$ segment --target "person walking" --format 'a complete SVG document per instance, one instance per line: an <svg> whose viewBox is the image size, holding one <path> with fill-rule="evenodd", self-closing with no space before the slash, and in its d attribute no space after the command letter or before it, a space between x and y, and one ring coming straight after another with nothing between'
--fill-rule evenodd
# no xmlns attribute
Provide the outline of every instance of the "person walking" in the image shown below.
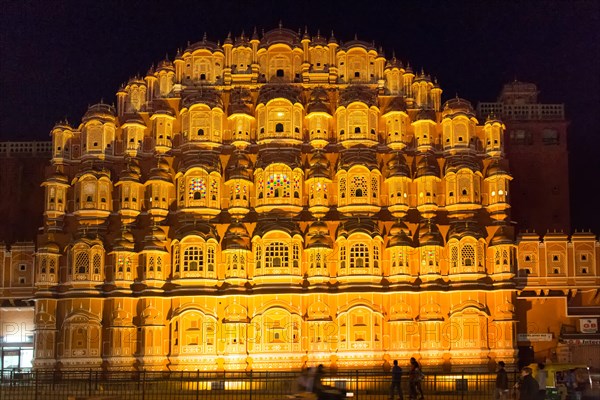
<svg viewBox="0 0 600 400"><path fill-rule="evenodd" d="M532 369L529 367L524 367L521 371L521 381L519 385L519 400L538 400L539 392L539 386L537 382L532 375Z"/></svg>
<svg viewBox="0 0 600 400"><path fill-rule="evenodd" d="M409 383L409 396L411 400L423 400L424 397L421 385L424 375L419 364L413 356L410 360Z"/></svg>
<svg viewBox="0 0 600 400"><path fill-rule="evenodd" d="M498 370L496 376L496 397L495 395L496 400L507 400L509 391L508 384L508 375L505 369L505 363L502 361L498 361Z"/></svg>
<svg viewBox="0 0 600 400"><path fill-rule="evenodd" d="M389 399L394 400L395 393L398 392L399 400L403 400L403 395L401 386L402 368L398 364L398 360L393 360L393 366L391 372L392 376L390 388Z"/></svg>
<svg viewBox="0 0 600 400"><path fill-rule="evenodd" d="M538 369L536 378L539 386L539 395L538 399L540 400L544 400L546 397L546 393L547 379L548 373L545 369L545 364L540 362L539 364L538 362Z"/></svg>

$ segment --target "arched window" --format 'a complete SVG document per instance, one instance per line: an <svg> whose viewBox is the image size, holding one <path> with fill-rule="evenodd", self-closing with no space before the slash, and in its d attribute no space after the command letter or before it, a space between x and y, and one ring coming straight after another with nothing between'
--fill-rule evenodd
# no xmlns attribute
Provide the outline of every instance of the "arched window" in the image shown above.
<svg viewBox="0 0 600 400"><path fill-rule="evenodd" d="M265 256L265 263L266 267L271 267L275 268L284 267L284 268L289 266L289 250L287 245L281 242L273 242L266 247Z"/></svg>
<svg viewBox="0 0 600 400"><path fill-rule="evenodd" d="M198 271L202 271L204 264L204 256L203 252L201 248L196 246L190 246L184 251L183 260L183 272L191 271L189 272Z"/></svg>
<svg viewBox="0 0 600 400"><path fill-rule="evenodd" d="M275 132L280 133L284 132L284 127L283 123L277 123L275 127Z"/></svg>
<svg viewBox="0 0 600 400"><path fill-rule="evenodd" d="M461 250L461 263L463 267L470 267L475 265L475 251L472 245L468 244L464 244Z"/></svg>
<svg viewBox="0 0 600 400"><path fill-rule="evenodd" d="M289 198L290 196L290 180L286 174L271 174L267 180L266 185L267 189L266 193L268 198L284 197Z"/></svg>
<svg viewBox="0 0 600 400"><path fill-rule="evenodd" d="M207 192L206 185L204 179L200 178L191 178L189 182L189 188L188 192L189 194L189 198L195 200L200 200L205 198Z"/></svg>
<svg viewBox="0 0 600 400"><path fill-rule="evenodd" d="M99 254L95 254L93 258L93 274L97 275L100 274L101 264L101 257Z"/></svg>
<svg viewBox="0 0 600 400"><path fill-rule="evenodd" d="M354 176L352 180L352 184L350 189L351 193L351 197L360 197L367 196L368 190L367 181L365 177L363 176Z"/></svg>
<svg viewBox="0 0 600 400"><path fill-rule="evenodd" d="M357 243L352 246L350 250L350 268L370 268L369 252L369 248L366 244L362 243Z"/></svg>
<svg viewBox="0 0 600 400"><path fill-rule="evenodd" d="M87 274L89 271L89 256L87 252L88 251L81 251L76 255L75 262L75 273L78 274Z"/></svg>

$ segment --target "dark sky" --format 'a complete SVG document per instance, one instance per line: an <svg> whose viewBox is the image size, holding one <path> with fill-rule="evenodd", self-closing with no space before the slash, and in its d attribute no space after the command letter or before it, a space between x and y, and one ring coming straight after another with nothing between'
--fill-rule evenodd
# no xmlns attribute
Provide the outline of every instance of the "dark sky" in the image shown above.
<svg viewBox="0 0 600 400"><path fill-rule="evenodd" d="M479 101L495 101L503 84L515 79L537 83L542 103L565 103L567 116L571 123L569 134L573 228L591 228L600 235L600 211L588 211L600 202L584 181L590 178L598 191L600 136L600 1L508 1L425 1L294 1L144 1L136 0L106 1L0 0L0 140L49 140L49 132L55 122L66 117L73 124L78 124L88 105L103 101L113 104L118 87L136 73L142 74L168 54L172 60L176 50L201 39L205 31L209 40L224 40L229 32L238 37L239 33L274 29L281 20L284 27L296 30L307 26L310 34L316 34L317 28L328 37L332 30L342 42L357 38L381 45L389 59L394 51L398 58L436 77L444 91L443 100L459 95L475 104Z"/></svg>

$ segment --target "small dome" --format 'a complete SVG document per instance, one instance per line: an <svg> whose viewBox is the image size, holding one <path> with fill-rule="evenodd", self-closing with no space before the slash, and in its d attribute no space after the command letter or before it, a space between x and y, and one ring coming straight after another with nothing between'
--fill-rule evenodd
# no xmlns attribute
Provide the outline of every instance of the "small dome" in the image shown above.
<svg viewBox="0 0 600 400"><path fill-rule="evenodd" d="M387 163L387 174L386 178L397 177L411 177L410 169L403 154L399 152L395 152L393 156Z"/></svg>
<svg viewBox="0 0 600 400"><path fill-rule="evenodd" d="M341 153L338 161L337 170L348 170L355 165L361 165L366 167L370 170L374 170L379 168L376 156L376 150L359 145L348 149L343 150Z"/></svg>
<svg viewBox="0 0 600 400"><path fill-rule="evenodd" d="M485 177L490 177L496 175L506 175L510 176L508 165L508 161L506 159L502 159L494 158L487 167Z"/></svg>
<svg viewBox="0 0 600 400"><path fill-rule="evenodd" d="M330 108L330 100L324 88L318 87L311 92L309 101L307 107L307 114L315 112L322 112L326 113L331 114Z"/></svg>
<svg viewBox="0 0 600 400"><path fill-rule="evenodd" d="M406 246L413 247L413 241L410 236L411 232L403 221L398 221L390 228L388 245L387 246L388 248L393 247Z"/></svg>
<svg viewBox="0 0 600 400"><path fill-rule="evenodd" d="M423 108L421 109L420 109L415 118L415 120L427 120L436 121L436 113L433 109L429 109Z"/></svg>
<svg viewBox="0 0 600 400"><path fill-rule="evenodd" d="M377 104L376 100L377 98L375 91L366 86L358 85L350 85L345 89L341 90L340 95L339 101L339 105L346 107L350 104L354 102L361 102L365 104L370 107Z"/></svg>
<svg viewBox="0 0 600 400"><path fill-rule="evenodd" d="M157 162L157 166L151 169L149 176L149 180L163 180L172 183L172 176L170 172L170 167L167 160L163 158L159 158Z"/></svg>
<svg viewBox="0 0 600 400"><path fill-rule="evenodd" d="M291 237L298 235L303 235L298 225L295 221L289 219L282 216L281 220L280 218L269 219L263 219L259 220L253 233L253 237L257 236L262 237L267 233L273 231L281 231L287 234ZM272 212L270 216L276 214Z"/></svg>
<svg viewBox="0 0 600 400"><path fill-rule="evenodd" d="M326 46L327 44L327 38L324 37L320 35L320 31L317 31L317 35L312 37L311 41L313 45L317 45Z"/></svg>
<svg viewBox="0 0 600 400"><path fill-rule="evenodd" d="M441 234L436 224L430 220L426 220L420 224L417 235L417 242L419 246L444 246L444 242Z"/></svg>
<svg viewBox="0 0 600 400"><path fill-rule="evenodd" d="M492 246L514 244L513 236L513 232L508 226L504 225L500 225L491 240L489 245Z"/></svg>
<svg viewBox="0 0 600 400"><path fill-rule="evenodd" d="M286 44L293 48L300 46L301 38L299 34L290 29L284 28L281 24L278 28L270 30L263 34L263 36L260 42L260 47L268 47L274 44Z"/></svg>
<svg viewBox="0 0 600 400"><path fill-rule="evenodd" d="M133 234L129 230L125 230L121 232L120 237L115 241L115 245L113 247L113 251L134 251L135 246L135 242Z"/></svg>
<svg viewBox="0 0 600 400"><path fill-rule="evenodd" d="M203 104L207 105L210 109L217 108L224 110L223 100L220 95L216 90L208 88L203 88L203 90L199 91L187 96L183 99L181 103L183 108L189 108L195 104Z"/></svg>
<svg viewBox="0 0 600 400"><path fill-rule="evenodd" d="M115 120L116 112L114 107L110 105L102 103L98 103L89 107L87 111L84 115L82 119L84 123L88 121L93 119L97 119L106 122L114 122Z"/></svg>
<svg viewBox="0 0 600 400"><path fill-rule="evenodd" d="M46 182L60 183L67 184L68 182L68 177L62 172L62 168L57 167L54 172L51 173L46 180Z"/></svg>
<svg viewBox="0 0 600 400"><path fill-rule="evenodd" d="M435 176L440 177L440 169L435 156L433 153L427 153L422 156L419 160L416 165L415 174L415 178L426 176Z"/></svg>
<svg viewBox="0 0 600 400"><path fill-rule="evenodd" d="M172 62L166 58L158 63L157 70L158 71L162 70L175 71L174 66Z"/></svg>
<svg viewBox="0 0 600 400"><path fill-rule="evenodd" d="M323 152L316 150L310 160L310 166L307 175L307 180L313 178L322 178L331 179L330 163L328 159L324 156Z"/></svg>
<svg viewBox="0 0 600 400"><path fill-rule="evenodd" d="M127 163L124 169L121 173L120 181L128 180L135 181L139 181L141 177L141 169L138 164L137 160L131 158Z"/></svg>
<svg viewBox="0 0 600 400"><path fill-rule="evenodd" d="M186 237L191 236L196 236L201 238L206 241L213 239L219 243L220 239L218 233L214 225L203 221L199 222L189 223L184 225L178 229L175 235L177 239L182 240Z"/></svg>
<svg viewBox="0 0 600 400"><path fill-rule="evenodd" d="M406 103L403 97L394 97L387 106L385 111L384 114L387 113L395 111L403 112L407 112L407 108Z"/></svg>
<svg viewBox="0 0 600 400"><path fill-rule="evenodd" d="M336 237L349 237L351 234L360 232L365 233L374 238L377 236L381 236L380 230L376 222L369 218L351 218L339 224L336 234Z"/></svg>
<svg viewBox="0 0 600 400"><path fill-rule="evenodd" d="M461 154L447 157L446 162L444 166L444 174L448 173L453 172L455 173L464 168L466 168L474 172L480 172L482 168L480 160L474 155L470 154Z"/></svg>
<svg viewBox="0 0 600 400"><path fill-rule="evenodd" d="M52 241L50 241L38 247L38 253L53 254L59 254L60 252L60 248L58 244Z"/></svg>
<svg viewBox="0 0 600 400"><path fill-rule="evenodd" d="M264 169L271 164L279 163L287 165L292 169L301 167L300 150L296 148L280 148L276 149L272 148L260 149L256 163L256 168L260 168Z"/></svg>
<svg viewBox="0 0 600 400"><path fill-rule="evenodd" d="M222 242L222 250L244 250L251 251L251 243L250 236L247 230L243 224L237 221L230 224L226 232Z"/></svg>
<svg viewBox="0 0 600 400"><path fill-rule="evenodd" d="M386 65L386 69L388 68L392 69L395 68L402 69L403 67L403 65L401 61L394 56L391 58L393 59L387 60Z"/></svg>
<svg viewBox="0 0 600 400"><path fill-rule="evenodd" d="M458 222L451 223L451 225L447 235L447 240L454 239L460 240L464 237L472 237L478 239L487 237L481 226L477 222L473 221L460 221Z"/></svg>
<svg viewBox="0 0 600 400"><path fill-rule="evenodd" d="M127 123L141 125L145 127L147 125L146 124L142 117L137 113L127 113L122 116L122 124L129 124Z"/></svg>
<svg viewBox="0 0 600 400"><path fill-rule="evenodd" d="M214 172L221 173L222 167L220 158L219 153L212 150L204 150L197 153L192 153L185 156L182 163L179 167L179 171L184 173L188 170L192 168L198 167L203 169L209 173Z"/></svg>
<svg viewBox="0 0 600 400"><path fill-rule="evenodd" d="M252 97L249 91L244 89L237 88L231 92L230 98L230 102L228 108L228 115L237 114L246 114L254 117L252 110Z"/></svg>
<svg viewBox="0 0 600 400"><path fill-rule="evenodd" d="M192 52L199 49L205 49L210 50L214 52L218 51L222 51L219 45L215 42L207 40L207 36L205 32L201 41L188 45L188 47L185 52Z"/></svg>
<svg viewBox="0 0 600 400"><path fill-rule="evenodd" d="M281 98L289 100L293 104L300 103L300 98L301 92L299 88L290 85L278 84L265 84L260 90L258 98L258 104L265 104L272 100L277 98Z"/></svg>
<svg viewBox="0 0 600 400"><path fill-rule="evenodd" d="M225 177L226 181L234 179L242 179L252 181L253 170L253 166L251 161L246 152L240 151L235 151L229 159L225 172Z"/></svg>
<svg viewBox="0 0 600 400"><path fill-rule="evenodd" d="M306 248L324 248L333 249L333 242L330 235L329 231L325 222L319 220L314 222L311 224L307 233Z"/></svg>
<svg viewBox="0 0 600 400"><path fill-rule="evenodd" d="M457 97L452 99L451 99L444 103L443 108L443 116L451 116L455 114L464 114L470 117L474 117L475 115L473 108L470 102L466 100Z"/></svg>

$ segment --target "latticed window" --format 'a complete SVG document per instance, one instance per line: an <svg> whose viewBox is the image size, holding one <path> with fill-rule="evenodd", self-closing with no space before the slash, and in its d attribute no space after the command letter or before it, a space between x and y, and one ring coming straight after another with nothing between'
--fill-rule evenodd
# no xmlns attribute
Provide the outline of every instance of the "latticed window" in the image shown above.
<svg viewBox="0 0 600 400"><path fill-rule="evenodd" d="M461 263L463 267L469 267L474 265L475 263L475 251L472 245L468 244L464 244L461 250Z"/></svg>
<svg viewBox="0 0 600 400"><path fill-rule="evenodd" d="M350 190L351 197L360 197L367 196L368 187L366 178L363 176L354 176L352 180L351 191Z"/></svg>
<svg viewBox="0 0 600 400"><path fill-rule="evenodd" d="M375 198L377 197L378 189L378 181L377 177L372 177L371 184L372 197Z"/></svg>
<svg viewBox="0 0 600 400"><path fill-rule="evenodd" d="M49 272L50 274L54 274L55 272L55 265L56 263L54 259L50 259L49 264Z"/></svg>
<svg viewBox="0 0 600 400"><path fill-rule="evenodd" d="M346 178L342 177L344 178L340 178L339 185L339 191L341 199L346 197Z"/></svg>
<svg viewBox="0 0 600 400"><path fill-rule="evenodd" d="M162 256L157 256L156 264L157 266L157 272L161 272L162 270Z"/></svg>
<svg viewBox="0 0 600 400"><path fill-rule="evenodd" d="M210 247L207 250L207 269L209 272L213 272L214 271L215 259L215 252L214 248Z"/></svg>
<svg viewBox="0 0 600 400"><path fill-rule="evenodd" d="M342 269L346 267L346 250L345 246L342 246L340 249L340 266Z"/></svg>
<svg viewBox="0 0 600 400"><path fill-rule="evenodd" d="M256 247L256 267L257 269L261 268L262 264L262 250L261 246L257 244Z"/></svg>
<svg viewBox="0 0 600 400"><path fill-rule="evenodd" d="M173 260L175 272L179 272L180 270L180 255L179 248L180 247L176 246L173 253Z"/></svg>
<svg viewBox="0 0 600 400"><path fill-rule="evenodd" d="M495 253L495 265L500 265L501 263L501 254L500 250L496 250Z"/></svg>
<svg viewBox="0 0 600 400"><path fill-rule="evenodd" d="M196 200L200 200L206 198L206 186L205 181L201 178L191 178L189 182L189 186L188 195L190 199Z"/></svg>
<svg viewBox="0 0 600 400"><path fill-rule="evenodd" d="M96 275L100 273L101 263L101 257L99 254L95 254L93 258L93 273Z"/></svg>
<svg viewBox="0 0 600 400"><path fill-rule="evenodd" d="M266 183L267 190L265 195L270 198L286 197L290 197L290 180L286 174L271 174Z"/></svg>
<svg viewBox="0 0 600 400"><path fill-rule="evenodd" d="M300 258L299 251L299 245L296 243L294 243L293 248L293 257L292 255L293 261L293 266L294 268L298 268L299 266L299 256Z"/></svg>
<svg viewBox="0 0 600 400"><path fill-rule="evenodd" d="M321 182L316 182L311 185L311 199L315 198L314 197L327 199L327 186L325 183Z"/></svg>
<svg viewBox="0 0 600 400"><path fill-rule="evenodd" d="M202 271L204 263L204 257L202 249L200 247L192 246L187 248L184 252L183 259L183 272L192 271Z"/></svg>
<svg viewBox="0 0 600 400"><path fill-rule="evenodd" d="M454 245L451 249L451 262L452 268L457 268L458 266L458 248L455 246Z"/></svg>
<svg viewBox="0 0 600 400"><path fill-rule="evenodd" d="M216 179L211 179L210 187L211 199L213 201L217 199L218 195L218 183Z"/></svg>
<svg viewBox="0 0 600 400"><path fill-rule="evenodd" d="M321 268L322 266L322 257L321 253L316 253L315 258L315 267L317 268Z"/></svg>
<svg viewBox="0 0 600 400"><path fill-rule="evenodd" d="M44 274L47 272L47 261L46 257L42 257L40 265L40 271L43 275Z"/></svg>
<svg viewBox="0 0 600 400"><path fill-rule="evenodd" d="M147 270L151 272L154 272L154 267L155 261L153 256L149 256L147 263Z"/></svg>
<svg viewBox="0 0 600 400"><path fill-rule="evenodd" d="M78 253L77 252L75 263L75 272L78 274L87 274L89 271L89 256L86 251L82 251Z"/></svg>
<svg viewBox="0 0 600 400"><path fill-rule="evenodd" d="M239 199L247 200L247 187L248 186L237 183L231 187L230 196L230 200L241 200Z"/></svg>
<svg viewBox="0 0 600 400"><path fill-rule="evenodd" d="M374 245L373 250L373 260L374 268L379 268L379 249L377 245Z"/></svg>
<svg viewBox="0 0 600 400"><path fill-rule="evenodd" d="M353 245L350 250L350 268L370 268L369 255L369 247L363 243L359 243Z"/></svg>
<svg viewBox="0 0 600 400"><path fill-rule="evenodd" d="M503 249L502 252L502 264L504 265L508 265L508 261L509 257L508 251L505 249Z"/></svg>
<svg viewBox="0 0 600 400"><path fill-rule="evenodd" d="M266 267L271 267L275 268L282 267L288 267L289 263L289 250L287 245L281 242L273 242L267 246L265 253L265 261Z"/></svg>

